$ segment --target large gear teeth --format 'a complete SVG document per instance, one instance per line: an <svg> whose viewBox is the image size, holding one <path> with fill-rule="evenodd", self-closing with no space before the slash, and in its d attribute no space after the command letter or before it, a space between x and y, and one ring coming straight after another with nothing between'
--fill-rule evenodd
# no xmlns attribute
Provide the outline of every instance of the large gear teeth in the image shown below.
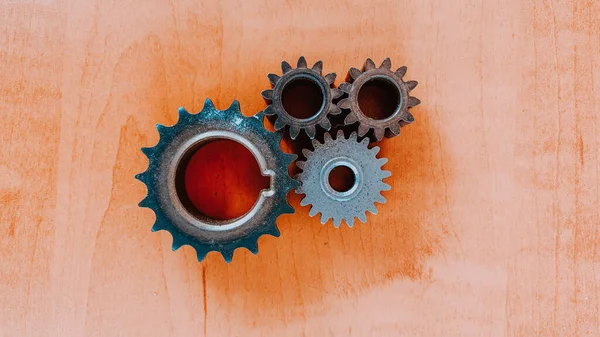
<svg viewBox="0 0 600 337"><path fill-rule="evenodd" d="M346 138L341 129L334 136L325 132L323 143L313 139L314 151L303 150L306 160L296 162L297 167L303 171L296 176L302 185L296 189L296 193L305 195L300 202L301 206L310 206L309 216L314 216L320 213L320 221L324 224L331 218L336 229L344 221L349 227L353 226L356 218L364 223L367 221L366 212L377 214L375 203L385 203L386 201L381 192L389 189L389 185L383 183L383 179L392 175L381 167L387 162L387 158L377 158L379 147L368 149L368 139L358 140L358 134L353 132ZM359 183L345 191L336 191L329 183L329 173L336 166L346 166L360 176L354 178Z"/></svg>
<svg viewBox="0 0 600 337"><path fill-rule="evenodd" d="M237 248L246 248L255 255L258 251L257 240L262 235L280 236L275 220L282 214L291 214L295 212L286 200L287 192L298 187L299 183L288 175L288 167L296 159L296 155L283 153L279 146L282 135L265 130L262 123L262 113L248 117L243 116L240 111L239 102L235 101L225 110L216 109L211 99L207 99L202 110L197 114L191 114L183 108L178 109L178 122L171 126L156 125L161 139L155 146L142 148L142 152L148 157L149 163L147 170L135 176L147 186L147 194L138 206L153 209L156 218L151 231L167 230L173 236L172 249L176 250L185 245L193 247L196 251L198 260L202 261L209 252L216 251L222 255L226 262L230 262ZM176 153L189 151L185 146L207 132L219 135L237 135L241 141L251 142L245 146L256 148L259 154L252 154L263 156L261 169L271 175L272 185L268 193L261 193L261 198L265 198L261 205L268 208L256 213L240 226L248 225L249 229L240 236L239 232L219 230L213 231L206 229L213 225L198 226L187 223L188 215L180 215L181 209L174 206L170 186L175 184L168 179L168 173L171 163L178 163L180 159L173 157ZM178 152L173 149L183 149Z"/></svg>

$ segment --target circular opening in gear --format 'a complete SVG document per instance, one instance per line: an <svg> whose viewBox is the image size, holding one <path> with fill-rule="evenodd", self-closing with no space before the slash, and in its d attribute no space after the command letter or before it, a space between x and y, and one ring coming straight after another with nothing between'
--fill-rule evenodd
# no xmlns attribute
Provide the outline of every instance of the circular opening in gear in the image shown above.
<svg viewBox="0 0 600 337"><path fill-rule="evenodd" d="M382 120L390 117L397 112L401 104L401 97L399 89L394 83L387 79L383 78L374 78L364 83L358 93L357 101L360 109L367 117L377 120Z"/></svg>
<svg viewBox="0 0 600 337"><path fill-rule="evenodd" d="M299 119L308 119L318 114L324 104L324 98L325 96L319 84L313 80L306 78L298 78L300 79L295 79L286 84L283 89L281 98L283 107L286 112L293 117Z"/></svg>
<svg viewBox="0 0 600 337"><path fill-rule="evenodd" d="M350 168L346 166L341 165L332 169L328 177L328 181L330 186L336 191L341 193L346 192L352 189L356 182L356 177L354 173Z"/></svg>
<svg viewBox="0 0 600 337"><path fill-rule="evenodd" d="M257 201L260 191L270 187L270 178L261 174L260 168L253 154L243 145L235 141L226 139L217 139L206 143L202 143L190 148L182 158L178 166L175 177L177 194L186 210L197 217L206 217L216 220L231 220L239 217L247 213Z"/></svg>

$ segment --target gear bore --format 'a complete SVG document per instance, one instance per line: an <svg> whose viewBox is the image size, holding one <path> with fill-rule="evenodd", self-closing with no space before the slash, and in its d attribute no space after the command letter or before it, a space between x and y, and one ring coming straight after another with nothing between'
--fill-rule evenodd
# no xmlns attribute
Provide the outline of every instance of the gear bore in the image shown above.
<svg viewBox="0 0 600 337"><path fill-rule="evenodd" d="M269 74L268 77L274 89L265 90L260 94L270 103L263 112L267 116L277 116L274 125L275 130L282 130L288 125L291 139L296 139L302 129L311 140L315 137L317 124L327 131L332 127L328 118L329 114L336 115L342 112L332 101L344 95L341 90L331 87L336 77L336 73L330 73L324 76L322 74L323 65L321 61L316 62L311 68L307 68L307 63L304 57L300 57L297 63L297 68L293 69L289 63L283 61L281 66L283 75ZM295 99L296 103L302 104L306 102L317 101L317 106L311 112L309 116L295 116L289 109L289 104L285 104L287 100ZM294 87L299 85L304 86L311 90L299 95L288 93Z"/></svg>
<svg viewBox="0 0 600 337"><path fill-rule="evenodd" d="M329 219L333 219L334 226L338 228L343 220L352 228L356 216L361 222L366 223L366 211L377 214L375 202L385 203L386 199L381 195L381 191L390 190L390 186L381 180L392 175L389 171L382 170L382 166L387 162L387 158L376 158L379 147L368 148L368 139L364 138L361 142L358 142L356 133L352 133L349 138L345 138L343 133L340 129L335 140L326 132L323 144L313 139L314 151L304 150L307 161L297 161L297 166L304 171L298 175L297 179L301 182L301 186L296 189L296 193L306 195L300 202L301 206L312 205L309 213L311 217L321 212L321 223L325 224ZM330 184L330 174L336 167L345 167L351 170L354 177L353 185L349 188L339 191Z"/></svg>
<svg viewBox="0 0 600 337"><path fill-rule="evenodd" d="M363 137L372 129L375 140L380 141L384 136L393 137L399 135L401 126L412 123L414 118L409 109L420 104L420 100L408 94L419 84L415 81L404 82L403 78L407 70L405 66L399 68L395 71L391 70L391 60L387 57L378 69L371 59L367 59L361 71L355 68L351 68L348 75L347 82L341 83L339 88L349 96L341 100L336 104L342 109L349 110L349 114L345 118L344 124L349 125L358 122L358 136ZM390 107L384 107L386 115L382 118L370 116L368 111L361 103L370 99L369 95L363 93L368 91L367 87L377 87L387 90L384 98L394 98Z"/></svg>
<svg viewBox="0 0 600 337"><path fill-rule="evenodd" d="M155 147L141 149L149 160L148 169L135 177L147 185L148 194L139 206L152 209L157 216L152 231L167 230L173 235L173 251L186 244L195 248L199 262L211 251L219 251L227 262L231 261L235 249L243 247L255 254L258 252L257 241L260 236L267 234L277 237L279 232L274 221L282 214L291 214L295 211L286 201L287 192L299 185L288 175L288 167L297 156L283 153L279 146L282 135L265 130L262 123L264 116L260 114L249 117L242 116L237 100L226 110L217 110L208 98L201 112L193 115L180 107L178 123L170 127L156 125L161 138ZM215 220L201 213L190 200L185 189L185 170L193 154L201 147L209 142L223 139L233 140L243 145L252 153L260 167L262 174L271 178L271 183L269 189L261 191L259 198L250 211L240 217L230 220Z"/></svg>

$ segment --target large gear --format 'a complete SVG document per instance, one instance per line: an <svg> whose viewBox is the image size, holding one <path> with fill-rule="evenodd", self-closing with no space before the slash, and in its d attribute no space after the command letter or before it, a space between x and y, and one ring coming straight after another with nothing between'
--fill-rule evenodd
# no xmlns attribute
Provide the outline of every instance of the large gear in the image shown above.
<svg viewBox="0 0 600 337"><path fill-rule="evenodd" d="M390 190L390 186L381 180L392 175L381 167L387 162L387 158L376 158L379 147L368 148L368 141L366 137L359 143L356 133L352 133L349 138L345 138L343 133L340 129L335 140L327 132L324 137L324 144L313 139L314 151L303 150L307 161L297 161L297 165L302 171L297 178L302 185L295 192L306 196L300 202L301 206L312 205L309 213L311 217L321 212L321 223L325 224L329 219L333 219L334 227L339 227L343 219L352 228L355 216L362 222L366 222L366 211L376 214L375 202L385 203L386 199L380 193L385 190ZM350 188L344 191L339 191L332 187L329 181L329 176L333 169L342 165L351 170L354 176L354 183Z"/></svg>
<svg viewBox="0 0 600 337"><path fill-rule="evenodd" d="M199 262L211 251L219 251L227 262L231 261L235 248L245 247L254 254L258 253L257 241L260 236L267 234L277 237L279 233L275 221L282 214L291 214L295 211L286 201L287 192L298 186L297 182L288 175L288 167L297 156L283 153L279 145L283 135L265 130L262 123L264 117L261 113L247 118L241 114L237 100L226 110L217 110L208 98L201 112L197 114L190 114L184 108L179 108L179 121L171 127L157 125L160 136L157 146L141 149L149 160L148 169L135 177L147 185L148 195L140 202L140 206L152 209L157 216L152 231L167 230L173 235L173 251L186 244L195 248ZM207 217L194 207L185 190L185 182L181 180L185 175L185 168L191 157L200 147L212 141L222 139L233 140L245 146L255 157L263 175L271 177L270 189L262 190L252 209L238 218L228 220L218 220Z"/></svg>
<svg viewBox="0 0 600 337"><path fill-rule="evenodd" d="M345 119L344 124L349 125L358 122L358 133L359 137L363 137L371 130L373 130L373 136L378 141L385 137L393 137L399 135L401 126L412 123L414 119L409 109L420 104L420 100L409 95L412 90L419 84L415 81L409 81L405 82L403 78L407 70L405 66L399 68L395 71L391 71L391 62L389 58L386 58L378 69L371 59L367 59L363 67L363 71L353 68L350 69L348 78L346 82L340 84L339 88L349 96L341 100L337 104L341 109L350 110ZM379 85L387 87L396 98L394 106L384 119L373 118L365 113L366 111L361 110L359 93L367 85Z"/></svg>
<svg viewBox="0 0 600 337"><path fill-rule="evenodd" d="M293 69L289 63L283 61L281 66L283 75L269 74L267 75L274 89L263 90L261 94L270 104L264 109L263 113L268 116L277 116L274 125L275 130L280 130L289 125L290 138L296 139L302 130L303 130L311 140L315 137L317 124L327 131L331 129L331 124L328 118L329 114L335 115L341 113L341 109L332 102L343 95L342 91L336 88L331 87L336 77L336 73L330 73L324 76L322 74L322 62L318 61L309 69L304 57L300 57L297 63L297 68ZM316 91L320 97L320 106L316 112L312 116L305 118L298 118L289 113L284 107L284 101L286 90L298 82L304 82L310 86L316 87ZM308 101L307 97L299 97L304 101Z"/></svg>

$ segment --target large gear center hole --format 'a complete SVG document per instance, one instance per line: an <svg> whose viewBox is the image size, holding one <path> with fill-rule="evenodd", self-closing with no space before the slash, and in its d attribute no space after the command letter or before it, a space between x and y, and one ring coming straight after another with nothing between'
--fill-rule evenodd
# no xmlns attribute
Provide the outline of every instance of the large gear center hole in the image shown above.
<svg viewBox="0 0 600 337"><path fill-rule="evenodd" d="M341 193L349 191L355 185L356 181L356 177L353 171L348 166L341 165L332 169L328 177L328 181L330 186L336 191Z"/></svg>
<svg viewBox="0 0 600 337"><path fill-rule="evenodd" d="M190 149L181 161L176 176L177 194L183 205L191 214L205 216L217 220L231 220L239 217L249 212L259 197L260 190L270 188L270 177L262 175L260 168L253 154L244 146L236 141L225 139L218 139L201 145L195 149Z"/></svg>
<svg viewBox="0 0 600 337"><path fill-rule="evenodd" d="M283 89L281 98L283 107L286 112L293 117L299 119L308 119L318 114L324 104L324 94L319 84L312 80L305 78L301 78L292 81L286 85Z"/></svg>
<svg viewBox="0 0 600 337"><path fill-rule="evenodd" d="M399 110L401 103L400 93L396 85L387 79L379 78L374 78L364 83L358 93L357 101L360 109L367 117L377 120L383 120L392 116Z"/></svg>

